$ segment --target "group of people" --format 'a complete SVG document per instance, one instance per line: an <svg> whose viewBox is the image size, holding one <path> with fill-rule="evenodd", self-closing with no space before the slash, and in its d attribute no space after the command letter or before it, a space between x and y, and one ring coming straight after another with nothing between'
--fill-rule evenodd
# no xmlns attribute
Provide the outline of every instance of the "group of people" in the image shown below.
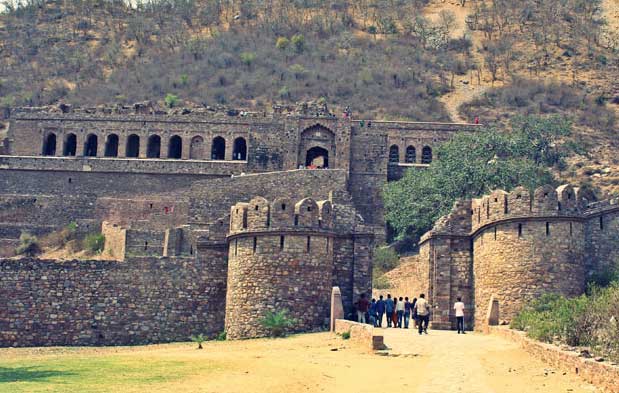
<svg viewBox="0 0 619 393"><path fill-rule="evenodd" d="M388 327L409 329L411 317L414 325L420 335L427 332L431 310L431 306L423 293L417 298L413 298L411 302L408 297L393 297L389 293L385 300L381 294L378 301L374 298L368 301L365 294L361 294L360 298L355 304L357 312L357 321L360 323L368 323L376 327L382 327L384 316ZM454 306L457 323L458 334L464 334L464 311L465 307L459 296Z"/></svg>

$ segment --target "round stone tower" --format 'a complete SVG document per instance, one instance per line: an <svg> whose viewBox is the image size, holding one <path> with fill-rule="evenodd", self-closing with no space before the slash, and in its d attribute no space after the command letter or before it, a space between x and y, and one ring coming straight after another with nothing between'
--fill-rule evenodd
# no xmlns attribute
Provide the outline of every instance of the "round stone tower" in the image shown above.
<svg viewBox="0 0 619 393"><path fill-rule="evenodd" d="M328 324L333 268L333 209L330 201L316 202L309 197L294 204L290 199L280 198L270 202L261 197L256 197L248 203L238 203L231 208L230 231L228 238L229 255L225 326L228 339L238 339L265 336L268 332L260 323L268 311L275 312L286 309L295 322L290 331L308 331Z"/></svg>
<svg viewBox="0 0 619 393"><path fill-rule="evenodd" d="M545 293L557 293L571 296L581 294L585 286L584 239L584 225L581 214L582 204L578 195L571 186L567 185L555 189L550 186L539 187L531 196L529 191L521 187L509 193L497 191L480 199L473 200L472 211L473 264L475 293L475 325L478 330L486 323L491 297L498 302L498 320L509 320L529 301Z"/></svg>

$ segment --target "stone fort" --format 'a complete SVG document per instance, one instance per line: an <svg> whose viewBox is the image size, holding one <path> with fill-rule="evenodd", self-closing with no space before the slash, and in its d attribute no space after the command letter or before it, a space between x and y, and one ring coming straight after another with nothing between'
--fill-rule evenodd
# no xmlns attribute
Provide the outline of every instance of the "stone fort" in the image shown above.
<svg viewBox="0 0 619 393"><path fill-rule="evenodd" d="M372 293L372 249L386 238L381 191L385 182L399 179L406 170L421 170L434 160L436 146L459 132L476 132L477 125L363 120L333 115L323 106L305 105L262 113L194 108L163 110L145 102L131 106L75 108L66 105L50 108L19 108L4 112L0 140L0 254L0 295L5 301L0 307L0 346L81 345L114 345L183 340L198 332L214 336L225 330L230 339L265 336L260 321L266 311L289 309L296 321L293 331L319 330L328 324L331 287L339 286L346 315L353 313L353 303L361 293ZM459 202L449 216L440 220L422 240L413 273L406 278L410 296L425 291L434 305L433 326L448 329L454 322L450 304L460 294L476 314L468 321L481 327L491 296L500 306L500 316L508 318L524 300L548 290L574 294L582 292L586 274L614 262L618 222L615 201L592 204L570 186L555 190L546 187L531 194L521 188L509 194L498 192L481 200ZM75 222L80 233L100 232L106 236L101 260L45 260L33 258L10 259L23 231L42 237L67 226Z"/></svg>
<svg viewBox="0 0 619 393"><path fill-rule="evenodd" d="M375 245L386 239L381 190L386 181L399 178L406 168L425 168L433 159L435 146L459 132L473 132L476 125L360 120L330 113L324 106L303 104L296 108L275 108L270 114L193 107L163 110L147 102L129 106L21 108L5 111L0 149L0 249L5 258L0 263L0 295L7 300L0 308L0 345L101 345L186 340L191 334L204 333L213 336L226 329L229 338L244 338L265 335L259 322L266 310L290 309L298 323L292 331L320 329L328 323L331 287L340 286L345 312L352 315L354 301L362 293L371 293L372 255ZM79 233L100 232L105 235L104 260L61 261L26 258L9 259L23 231L42 237L72 223L76 223Z"/></svg>

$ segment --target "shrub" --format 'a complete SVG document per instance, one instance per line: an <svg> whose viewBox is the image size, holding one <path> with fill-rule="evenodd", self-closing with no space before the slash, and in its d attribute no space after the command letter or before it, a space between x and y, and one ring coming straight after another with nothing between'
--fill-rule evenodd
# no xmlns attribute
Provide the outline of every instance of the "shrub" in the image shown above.
<svg viewBox="0 0 619 393"><path fill-rule="evenodd" d="M227 333L224 329L224 331L222 331L216 336L216 340L219 341L225 341L227 338Z"/></svg>
<svg viewBox="0 0 619 393"><path fill-rule="evenodd" d="M104 247L105 241L105 235L98 233L93 233L86 236L84 240L84 248L89 251L93 252L98 253L102 252Z"/></svg>
<svg viewBox="0 0 619 393"><path fill-rule="evenodd" d="M202 345L206 340L205 336L202 334L198 334L200 335L193 335L190 337L191 341L197 343L198 345L197 349L203 349Z"/></svg>
<svg viewBox="0 0 619 393"><path fill-rule="evenodd" d="M347 340L350 339L351 335L351 332L350 331L346 331L341 334L341 336L343 340Z"/></svg>
<svg viewBox="0 0 619 393"><path fill-rule="evenodd" d="M266 329L271 337L281 337L285 336L286 332L296 323L296 320L288 315L288 310L284 309L276 312L267 311L265 315L261 321L261 325Z"/></svg>
<svg viewBox="0 0 619 393"><path fill-rule="evenodd" d="M165 97L164 100L167 107L172 108L179 104L179 97L176 95L168 93Z"/></svg>
<svg viewBox="0 0 619 393"><path fill-rule="evenodd" d="M383 275L381 275L373 279L373 288L379 290L383 290L391 288L391 284L389 280Z"/></svg>
<svg viewBox="0 0 619 393"><path fill-rule="evenodd" d="M288 38L284 37L278 37L276 43L276 48L281 50L283 51L287 49L289 47L290 41Z"/></svg>
<svg viewBox="0 0 619 393"><path fill-rule="evenodd" d="M17 255L34 256L41 252L41 248L37 237L33 235L28 232L22 231L19 239L21 244L14 250Z"/></svg>
<svg viewBox="0 0 619 393"><path fill-rule="evenodd" d="M301 34L296 34L292 36L291 41L292 44L295 51L295 52L300 53L304 52L305 46L305 37Z"/></svg>
<svg viewBox="0 0 619 393"><path fill-rule="evenodd" d="M255 60L256 59L256 55L254 53L250 52L244 52L240 54L240 59L242 63L249 67L250 67Z"/></svg>

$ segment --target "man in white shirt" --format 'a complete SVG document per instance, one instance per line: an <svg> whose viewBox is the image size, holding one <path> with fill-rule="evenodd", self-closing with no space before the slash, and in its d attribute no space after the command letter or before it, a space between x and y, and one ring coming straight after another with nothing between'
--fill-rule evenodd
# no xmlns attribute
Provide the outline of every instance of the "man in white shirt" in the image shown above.
<svg viewBox="0 0 619 393"><path fill-rule="evenodd" d="M464 312L465 306L463 302L461 301L461 297L458 297L457 300L458 301L454 303L454 309L456 314L457 324L458 334L463 333L461 334L465 334L464 327Z"/></svg>
<svg viewBox="0 0 619 393"><path fill-rule="evenodd" d="M422 293L416 303L414 308L417 310L418 322L418 331L420 335L424 332L427 334L427 329L429 321L430 308L430 304L425 300L425 294Z"/></svg>

